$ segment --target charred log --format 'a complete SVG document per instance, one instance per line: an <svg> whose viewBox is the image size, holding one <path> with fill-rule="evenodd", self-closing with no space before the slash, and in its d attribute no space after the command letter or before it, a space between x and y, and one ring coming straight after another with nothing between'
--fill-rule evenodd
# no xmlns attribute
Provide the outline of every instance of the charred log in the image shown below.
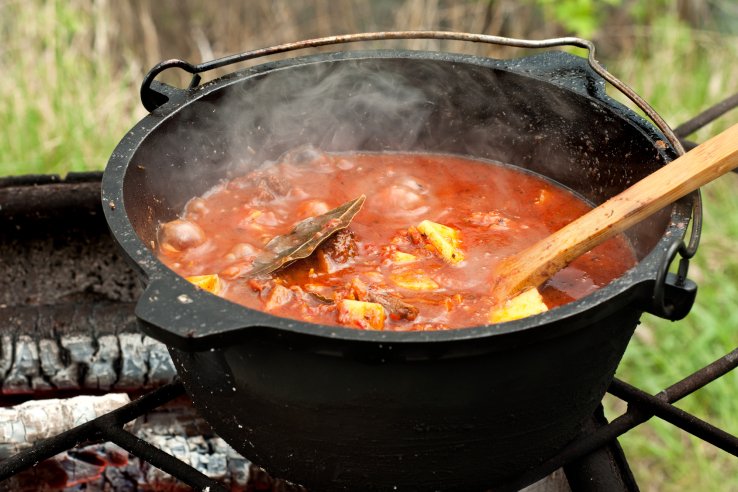
<svg viewBox="0 0 738 492"><path fill-rule="evenodd" d="M0 235L0 268L6 288L0 290L0 395L41 394L56 391L82 392L141 389L171 381L175 373L165 347L138 334L133 307L142 290L135 273L118 254L103 218L100 200L100 174L83 174L61 179L55 176L0 178L0 230L12 233Z"/></svg>
<svg viewBox="0 0 738 492"><path fill-rule="evenodd" d="M48 306L17 306L0 308L0 326L3 334L0 338L0 394L10 395L40 393L55 391L104 391L113 390L126 391L150 388L172 381L176 373L165 345L144 335L137 331L132 303L98 303L94 305L84 304Z"/></svg>
<svg viewBox="0 0 738 492"><path fill-rule="evenodd" d="M0 460L8 458L40 440L52 437L83 423L94 419L106 413L116 409L130 401L129 395L118 393L110 393L102 396L82 396L66 399L33 400L12 407L0 408Z"/></svg>

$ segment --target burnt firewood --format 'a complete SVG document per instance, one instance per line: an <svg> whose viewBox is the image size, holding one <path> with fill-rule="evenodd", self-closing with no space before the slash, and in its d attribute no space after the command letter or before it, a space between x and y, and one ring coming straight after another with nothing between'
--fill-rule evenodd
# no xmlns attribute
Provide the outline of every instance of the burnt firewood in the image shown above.
<svg viewBox="0 0 738 492"><path fill-rule="evenodd" d="M93 306L86 305L38 306L16 306L0 308L0 325L3 329L0 338L0 395L34 394L56 391L102 391L117 390L124 391L145 389L171 382L177 374L164 344L143 335L137 330L132 303L98 303Z"/></svg>
<svg viewBox="0 0 738 492"><path fill-rule="evenodd" d="M65 399L32 400L12 407L0 408L0 460L5 459L31 446L38 441L52 437L83 423L92 420L121 406L130 402L128 395L119 393L110 393L102 396L81 396Z"/></svg>

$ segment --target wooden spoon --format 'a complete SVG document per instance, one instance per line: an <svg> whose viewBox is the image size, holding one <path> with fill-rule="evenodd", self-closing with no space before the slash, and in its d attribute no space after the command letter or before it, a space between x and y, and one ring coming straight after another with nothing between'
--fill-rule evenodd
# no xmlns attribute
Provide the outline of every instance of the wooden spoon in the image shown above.
<svg viewBox="0 0 738 492"><path fill-rule="evenodd" d="M582 254L651 215L666 206L738 166L738 123L730 128L681 156L557 231L520 252L501 261L495 269L495 282L492 293L498 305L528 289L537 287Z"/></svg>

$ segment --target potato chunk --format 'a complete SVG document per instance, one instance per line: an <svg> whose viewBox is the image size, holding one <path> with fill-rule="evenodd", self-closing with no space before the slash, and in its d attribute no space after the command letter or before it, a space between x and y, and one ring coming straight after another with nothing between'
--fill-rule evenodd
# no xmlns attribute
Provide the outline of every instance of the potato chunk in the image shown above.
<svg viewBox="0 0 738 492"><path fill-rule="evenodd" d="M394 251L390 258L393 263L398 264L403 264L415 262L418 259L417 256L407 253L399 251Z"/></svg>
<svg viewBox="0 0 738 492"><path fill-rule="evenodd" d="M338 317L338 321L343 324L364 329L383 330L386 316L384 309L379 303L360 301L348 299L343 299L339 304Z"/></svg>
<svg viewBox="0 0 738 492"><path fill-rule="evenodd" d="M425 291L434 290L439 288L439 284L432 279L428 274L421 270L414 270L406 272L398 273L391 275L391 280L397 285L405 289L419 291Z"/></svg>
<svg viewBox="0 0 738 492"><path fill-rule="evenodd" d="M493 308L490 313L489 318L489 323L499 323L522 318L547 311L548 309L537 289L531 288L505 302L504 306Z"/></svg>
<svg viewBox="0 0 738 492"><path fill-rule="evenodd" d="M275 284L266 296L266 300L264 304L264 310L270 311L287 304L293 300L293 292L283 285Z"/></svg>
<svg viewBox="0 0 738 492"><path fill-rule="evenodd" d="M216 274L210 274L208 275L199 275L186 277L186 281L187 280L198 287L209 292L217 295L221 289L221 282L220 277Z"/></svg>
<svg viewBox="0 0 738 492"><path fill-rule="evenodd" d="M453 228L427 220L423 220L417 227L418 231L434 246L436 250L445 261L451 264L456 264L464 259L463 253L459 246L459 231Z"/></svg>

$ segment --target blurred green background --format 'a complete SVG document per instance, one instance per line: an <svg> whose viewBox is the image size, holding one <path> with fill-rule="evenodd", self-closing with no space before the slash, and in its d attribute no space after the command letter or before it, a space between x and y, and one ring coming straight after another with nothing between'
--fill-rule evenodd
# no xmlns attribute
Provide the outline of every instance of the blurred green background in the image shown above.
<svg viewBox="0 0 738 492"><path fill-rule="evenodd" d="M101 170L117 142L145 113L138 99L139 84L148 69L162 59L178 57L195 63L242 51L312 37L365 31L439 29L538 39L568 34L593 39L601 62L644 97L674 127L738 90L738 2L727 0L524 0L380 0L363 2L343 0L254 0L249 2L176 0L115 2L110 0L0 0L0 122L0 175ZM703 241L689 274L701 286L697 303L686 320L671 324L645 315L618 371L618 377L655 393L738 346L738 210L738 175L732 174L704 188L705 218ZM640 487L647 491L738 491L738 460L656 419L620 438ZM677 404L732 433L738 435L738 375L735 371ZM416 49L449 50L500 57L517 56L513 50L435 41L411 41L381 44ZM700 142L738 121L738 111L733 111L690 138ZM607 398L608 417L613 418L625 409L621 401ZM188 78L167 74L166 82L183 85Z"/></svg>

